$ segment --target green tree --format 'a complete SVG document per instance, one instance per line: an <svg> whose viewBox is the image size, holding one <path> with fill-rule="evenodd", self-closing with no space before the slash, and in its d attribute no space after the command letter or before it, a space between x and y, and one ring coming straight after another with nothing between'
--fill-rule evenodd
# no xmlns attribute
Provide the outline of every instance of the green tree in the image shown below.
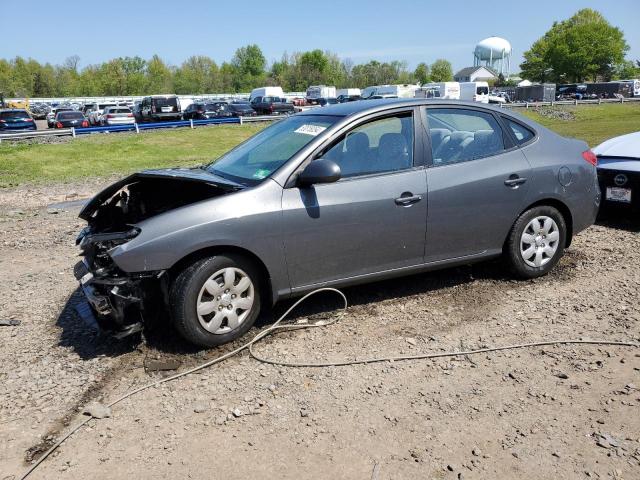
<svg viewBox="0 0 640 480"><path fill-rule="evenodd" d="M616 65L623 63L625 54L629 47L625 40L623 32L618 28L612 25L597 11L590 9L582 9L567 20L554 23L549 31L532 45L531 49L524 53L525 61L521 64L522 74L526 77L536 81L579 82L589 79L595 81L600 77L605 79L611 76Z"/></svg>
<svg viewBox="0 0 640 480"><path fill-rule="evenodd" d="M450 62L444 59L438 59L432 64L430 68L431 72L431 82L444 82L453 80L453 73L452 66Z"/></svg>
<svg viewBox="0 0 640 480"><path fill-rule="evenodd" d="M234 81L234 91L247 91L265 81L266 73L265 75L266 60L261 50L257 45L254 44L243 47L237 49L231 62L235 70Z"/></svg>
<svg viewBox="0 0 640 480"><path fill-rule="evenodd" d="M219 82L219 76L218 67L214 61L210 58L205 56L193 56L189 58L176 70L174 79L175 91L180 94L187 94L192 93L196 94L213 93L217 90Z"/></svg>
<svg viewBox="0 0 640 480"><path fill-rule="evenodd" d="M419 63L414 71L413 75L416 81L421 84L429 83L430 81L429 67L426 63L422 62L423 63Z"/></svg>
<svg viewBox="0 0 640 480"><path fill-rule="evenodd" d="M158 55L154 55L148 62L146 74L146 81L145 90L147 94L157 94L168 93L172 91L173 87L172 83L173 77L171 70Z"/></svg>
<svg viewBox="0 0 640 480"><path fill-rule="evenodd" d="M637 79L640 75L640 64L636 65L633 61L626 60L621 63L614 66L613 71L613 79Z"/></svg>

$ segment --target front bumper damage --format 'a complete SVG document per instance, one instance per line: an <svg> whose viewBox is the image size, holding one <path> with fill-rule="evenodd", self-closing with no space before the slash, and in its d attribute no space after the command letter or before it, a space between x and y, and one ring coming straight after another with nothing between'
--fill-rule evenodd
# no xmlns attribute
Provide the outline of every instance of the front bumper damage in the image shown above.
<svg viewBox="0 0 640 480"><path fill-rule="evenodd" d="M95 328L106 331L119 339L141 331L143 327L158 316L158 308L166 304L167 292L166 271L157 271L137 273L125 273L115 265L109 256L109 251L113 246L126 242L136 234L131 231L92 235L86 228L79 236L77 242L81 247L83 259L74 266L74 276L79 281L85 301L76 307L77 312L86 323Z"/></svg>

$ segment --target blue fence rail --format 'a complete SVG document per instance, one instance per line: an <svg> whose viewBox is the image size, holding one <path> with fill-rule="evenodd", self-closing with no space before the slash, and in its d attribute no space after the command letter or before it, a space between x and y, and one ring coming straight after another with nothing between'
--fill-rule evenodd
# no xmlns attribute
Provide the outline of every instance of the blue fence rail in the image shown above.
<svg viewBox="0 0 640 480"><path fill-rule="evenodd" d="M180 121L133 124L89 127L83 128L49 129L51 130L17 132L0 134L0 143L4 140L31 138L43 136L65 136L70 135L74 137L80 135L84 135L98 133L114 133L119 132L134 131L138 133L145 130L151 130L167 128L180 128L222 124L242 124L252 122L274 121L279 120L284 116L274 116L236 117L201 120L186 120Z"/></svg>

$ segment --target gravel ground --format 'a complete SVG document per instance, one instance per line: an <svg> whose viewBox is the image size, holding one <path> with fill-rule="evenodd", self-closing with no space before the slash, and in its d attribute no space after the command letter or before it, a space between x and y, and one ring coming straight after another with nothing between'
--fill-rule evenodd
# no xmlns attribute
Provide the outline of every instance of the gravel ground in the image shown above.
<svg viewBox="0 0 640 480"><path fill-rule="evenodd" d="M89 423L38 469L31 478L228 478L370 478L387 479L640 478L640 351L616 347L569 346L536 348L445 359L325 368L286 368L257 363L245 354L188 377L146 391L115 406L110 417ZM497 264L476 265L348 289L349 309L341 314L336 299L326 295L309 301L292 319L302 323L341 316L334 326L286 333L266 339L257 349L263 356L294 360L322 360L446 351L552 339L607 339L640 342L639 286L640 240L637 227L612 224L595 226L579 235L553 274L531 282L510 281ZM0 319L17 319L21 325L0 327L0 479L13 479L71 423L77 422L86 403L108 400L168 373L153 371L159 363L175 363L180 371L210 359L232 347L198 353L168 332L155 332L145 345L111 340L86 329L72 309L79 297L71 269L77 258L73 240L81 225L75 204L46 208L51 203L79 200L108 182L104 180L75 184L0 190ZM263 317L253 334L271 320ZM276 315L288 305L278 305Z"/></svg>

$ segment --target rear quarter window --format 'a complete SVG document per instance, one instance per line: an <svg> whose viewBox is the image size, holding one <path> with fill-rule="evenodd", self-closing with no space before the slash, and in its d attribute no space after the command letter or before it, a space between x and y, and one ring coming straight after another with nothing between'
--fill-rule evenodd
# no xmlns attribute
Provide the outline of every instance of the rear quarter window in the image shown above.
<svg viewBox="0 0 640 480"><path fill-rule="evenodd" d="M535 137L535 133L528 128L508 118L503 117L503 119L507 124L512 133L515 138L517 144L520 145L524 144L528 142Z"/></svg>

